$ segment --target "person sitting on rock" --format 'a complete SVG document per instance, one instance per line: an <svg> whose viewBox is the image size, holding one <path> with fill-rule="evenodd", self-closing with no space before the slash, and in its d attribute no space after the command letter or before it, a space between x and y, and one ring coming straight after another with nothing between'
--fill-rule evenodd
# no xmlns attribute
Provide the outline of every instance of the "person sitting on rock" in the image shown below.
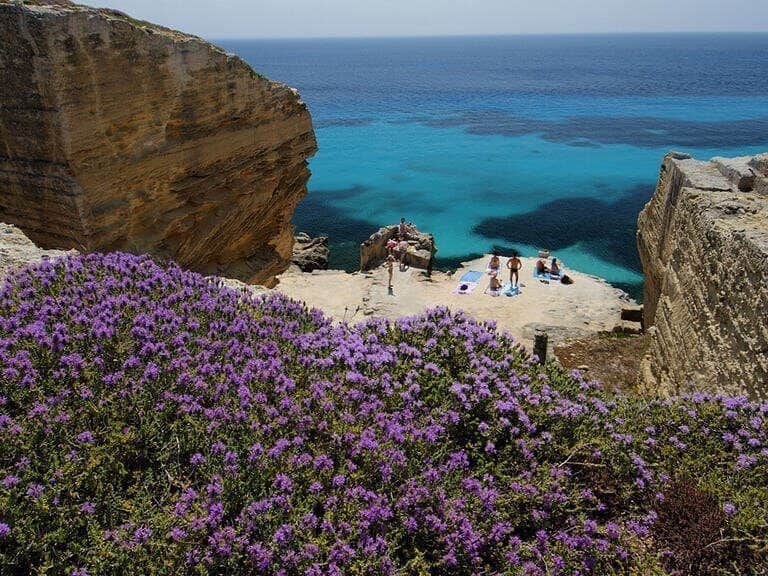
<svg viewBox="0 0 768 576"><path fill-rule="evenodd" d="M404 217L402 217L399 225L398 226L398 232L401 238L405 238L406 236L409 232L409 228Z"/></svg>
<svg viewBox="0 0 768 576"><path fill-rule="evenodd" d="M398 244L396 249L399 259L400 264L399 267L400 271L404 271L406 268L406 257L410 247L409 243L405 240L401 240Z"/></svg>

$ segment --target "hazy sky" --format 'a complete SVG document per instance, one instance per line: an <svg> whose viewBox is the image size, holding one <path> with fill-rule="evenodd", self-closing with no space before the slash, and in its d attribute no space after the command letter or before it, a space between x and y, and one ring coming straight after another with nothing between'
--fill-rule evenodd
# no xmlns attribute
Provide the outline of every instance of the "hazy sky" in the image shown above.
<svg viewBox="0 0 768 576"><path fill-rule="evenodd" d="M666 31L695 31L768 30L768 0L86 0L88 4L119 9L133 16L210 38L246 37L250 38L267 37L400 36L423 35L551 33Z"/></svg>

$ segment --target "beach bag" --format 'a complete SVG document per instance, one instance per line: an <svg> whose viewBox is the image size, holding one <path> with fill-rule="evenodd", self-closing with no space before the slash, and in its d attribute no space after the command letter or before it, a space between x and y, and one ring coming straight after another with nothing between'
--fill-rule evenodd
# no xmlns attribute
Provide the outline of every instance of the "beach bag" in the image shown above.
<svg viewBox="0 0 768 576"><path fill-rule="evenodd" d="M566 285L570 285L574 283L573 279L569 276L564 274L561 279L561 283Z"/></svg>

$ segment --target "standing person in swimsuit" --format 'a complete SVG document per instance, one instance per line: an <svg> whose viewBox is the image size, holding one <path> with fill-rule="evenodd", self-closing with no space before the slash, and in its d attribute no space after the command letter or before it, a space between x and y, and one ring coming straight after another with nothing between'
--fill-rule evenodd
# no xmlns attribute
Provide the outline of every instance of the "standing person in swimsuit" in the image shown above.
<svg viewBox="0 0 768 576"><path fill-rule="evenodd" d="M508 259L506 265L510 272L510 283L514 286L519 285L519 272L522 267L522 263L519 257L518 252L514 251L512 253L512 257Z"/></svg>
<svg viewBox="0 0 768 576"><path fill-rule="evenodd" d="M388 273L388 287L391 292L393 287L392 283L393 279L393 275L394 263L396 260L393 254L392 255L391 251L387 258L386 262Z"/></svg>

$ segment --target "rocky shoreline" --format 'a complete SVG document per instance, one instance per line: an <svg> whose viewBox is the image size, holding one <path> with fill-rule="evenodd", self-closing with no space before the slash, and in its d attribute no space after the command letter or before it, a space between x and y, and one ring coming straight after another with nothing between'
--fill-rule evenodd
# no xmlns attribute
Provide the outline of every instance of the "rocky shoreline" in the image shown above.
<svg viewBox="0 0 768 576"><path fill-rule="evenodd" d="M597 277L572 270L567 271L574 280L573 286L557 283L543 284L533 277L535 258L523 258L523 269L521 273L521 294L512 297L502 296L494 297L484 293L489 278L484 275L475 291L468 295L456 294L455 290L463 273L469 270L484 271L490 255L466 263L452 273L434 271L429 276L422 269L412 268L402 271L395 270L393 292L388 292L386 267L382 266L363 272L349 273L337 270L318 271L308 274L292 269L280 275L276 290L311 306L340 321L357 322L369 317L380 317L391 319L419 314L425 309L442 305L454 311L462 310L479 321L495 322L499 329L507 331L530 348L536 329L545 330L556 345L569 340L616 329L634 330L638 323L621 321L621 309L638 306L630 296Z"/></svg>

